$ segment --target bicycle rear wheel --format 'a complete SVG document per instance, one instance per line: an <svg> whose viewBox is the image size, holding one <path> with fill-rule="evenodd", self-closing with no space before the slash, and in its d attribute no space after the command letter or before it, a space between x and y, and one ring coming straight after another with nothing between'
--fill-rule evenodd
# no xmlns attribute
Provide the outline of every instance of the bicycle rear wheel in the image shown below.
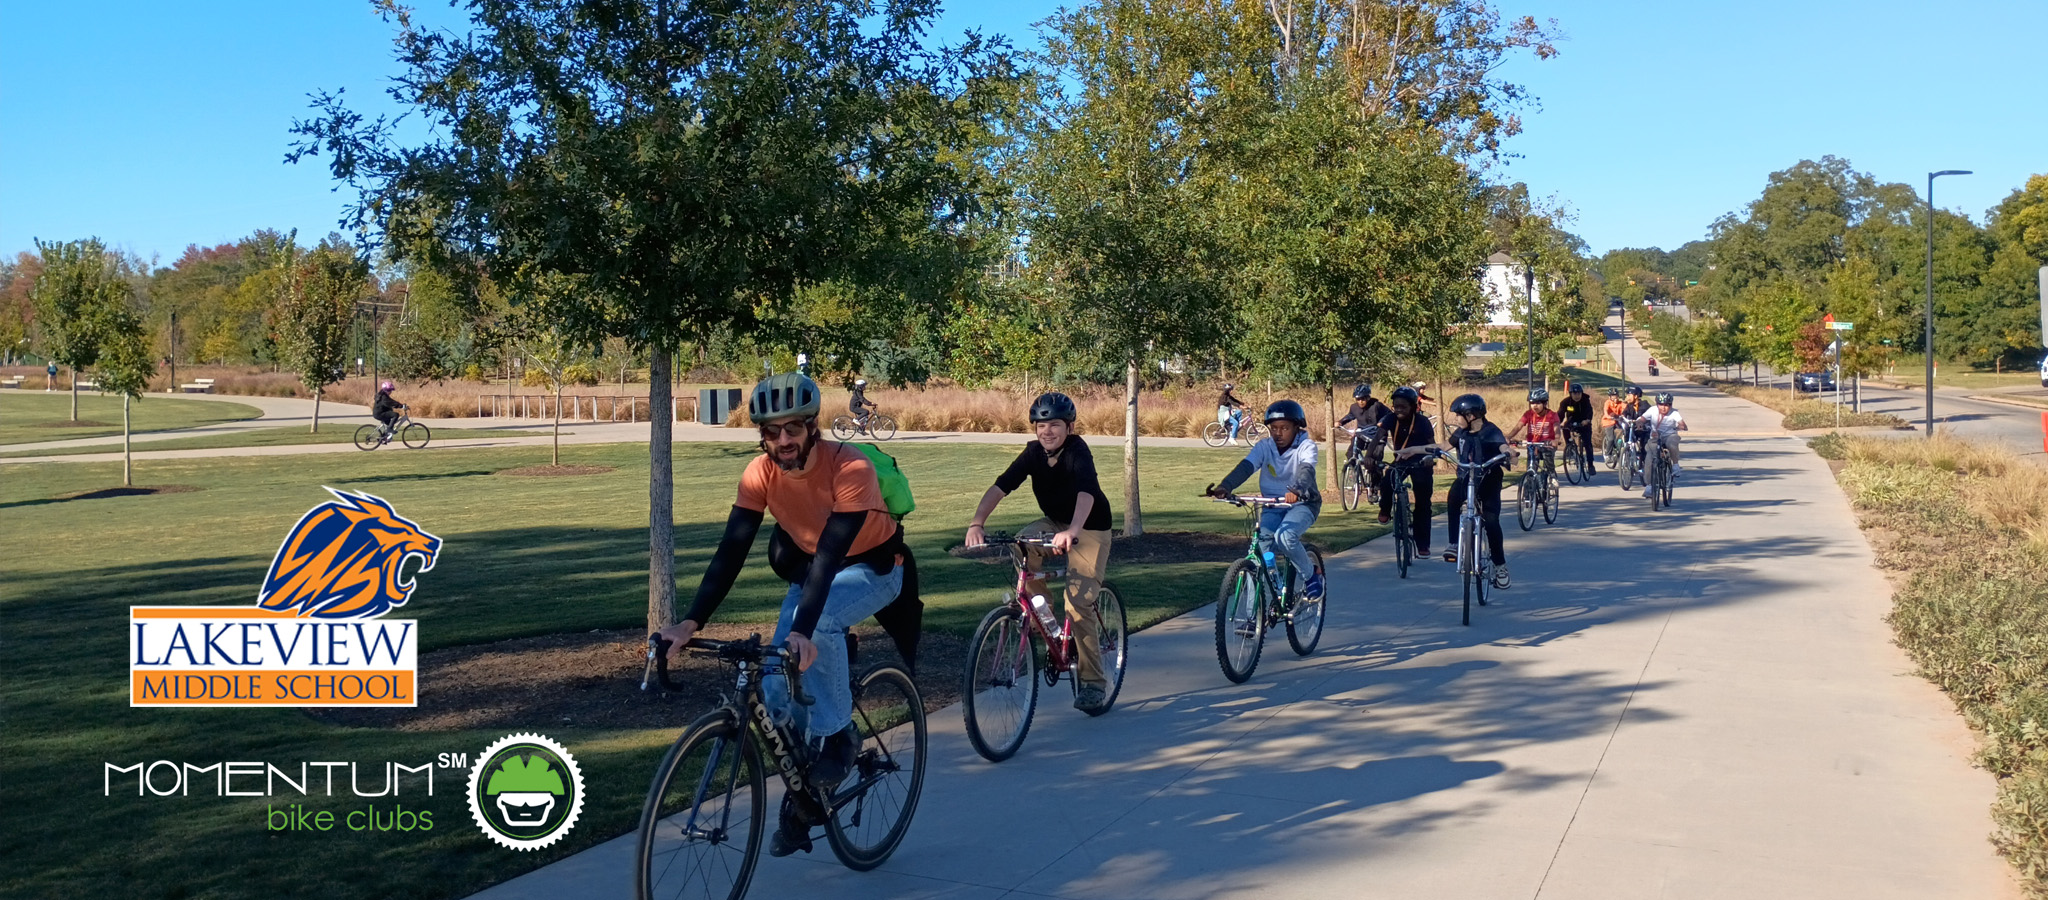
<svg viewBox="0 0 2048 900"><path fill-rule="evenodd" d="M723 898L737 900L746 894L759 855L765 820L765 782L759 749L729 711L717 711L704 716L687 728L659 765L643 806L638 829L638 857L635 876L636 896L642 900L670 900L674 898Z"/></svg>
<svg viewBox="0 0 2048 900"><path fill-rule="evenodd" d="M853 682L854 709L852 722L863 736L849 783L843 783L833 794L831 815L826 822L826 835L835 855L848 869L868 871L884 863L904 839L921 793L928 735L923 701L908 673L891 663L874 667Z"/></svg>
<svg viewBox="0 0 2048 900"><path fill-rule="evenodd" d="M1248 560L1239 560L1226 571L1217 600L1215 635L1217 658L1224 675L1233 683L1242 683L1250 678L1257 666L1265 631L1265 594L1264 575Z"/></svg>
<svg viewBox="0 0 2048 900"><path fill-rule="evenodd" d="M831 424L831 431L836 440L845 441L852 439L856 433L855 425L851 417L846 415L841 415L834 418Z"/></svg>
<svg viewBox="0 0 2048 900"><path fill-rule="evenodd" d="M968 645L961 706L967 736L977 753L991 762L1006 760L1020 748L1032 722L1039 689L1037 653L1032 646L1022 611L1011 602L990 611L978 626Z"/></svg>
<svg viewBox="0 0 2048 900"><path fill-rule="evenodd" d="M1112 708L1120 692L1128 661L1128 624L1126 612L1119 597L1111 586L1105 583L1097 593L1097 607L1100 624L1098 639L1101 655L1101 665L1108 682L1105 688L1104 702L1097 708L1084 711L1091 716L1100 716ZM1078 692L1080 684L1078 677L1070 680L1074 690Z"/></svg>
<svg viewBox="0 0 2048 900"><path fill-rule="evenodd" d="M1349 511L1357 509L1363 491L1363 473L1357 462L1347 462L1340 471L1340 492L1343 509Z"/></svg>
<svg viewBox="0 0 2048 900"><path fill-rule="evenodd" d="M1532 481L1540 485L1540 476L1532 472L1524 474L1518 483L1517 492L1517 506L1518 518L1521 529L1525 531L1532 530L1535 523L1537 511L1538 493Z"/></svg>
<svg viewBox="0 0 2048 900"><path fill-rule="evenodd" d="M400 437L404 445L410 449L420 449L425 447L430 439L430 430L427 426L417 423L412 423L405 426L400 433Z"/></svg>
<svg viewBox="0 0 2048 900"><path fill-rule="evenodd" d="M354 443L360 450L367 451L376 449L380 443L379 429L373 425L363 425L358 428L354 435Z"/></svg>
<svg viewBox="0 0 2048 900"><path fill-rule="evenodd" d="M1394 530L1399 577L1406 579L1414 554L1412 527L1412 509L1407 485L1398 479L1392 487L1394 494L1392 522Z"/></svg>
<svg viewBox="0 0 2048 900"><path fill-rule="evenodd" d="M1209 447L1222 447L1228 442L1229 438L1227 427L1217 422L1210 422L1205 425L1202 432L1202 438Z"/></svg>
<svg viewBox="0 0 2048 900"><path fill-rule="evenodd" d="M868 426L869 434L876 439L882 441L892 440L896 435L898 428L896 421L891 417L878 413L871 416Z"/></svg>
<svg viewBox="0 0 2048 900"><path fill-rule="evenodd" d="M1286 631L1290 646L1298 656L1307 656L1315 650L1322 634L1326 607L1328 578L1320 552L1313 548L1306 548L1313 561L1314 571L1324 572L1326 595L1312 600L1302 596L1296 596L1289 612L1286 623Z"/></svg>

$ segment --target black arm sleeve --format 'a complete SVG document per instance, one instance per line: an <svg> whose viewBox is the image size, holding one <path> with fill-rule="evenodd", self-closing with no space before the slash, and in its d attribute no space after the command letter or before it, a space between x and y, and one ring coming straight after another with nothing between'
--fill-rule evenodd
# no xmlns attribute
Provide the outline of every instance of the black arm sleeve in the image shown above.
<svg viewBox="0 0 2048 900"><path fill-rule="evenodd" d="M1013 461L1007 469L993 483L1007 495L1013 493L1023 484L1030 472L1029 458L1032 453L1028 445Z"/></svg>
<svg viewBox="0 0 2048 900"><path fill-rule="evenodd" d="M1232 491L1253 474L1255 468L1249 460L1241 460L1218 486L1226 491Z"/></svg>
<svg viewBox="0 0 2048 900"><path fill-rule="evenodd" d="M694 601L684 619L703 625L728 594L745 562L764 518L764 512L745 509L735 504L729 515L725 535L705 572Z"/></svg>
<svg viewBox="0 0 2048 900"><path fill-rule="evenodd" d="M867 519L868 511L831 513L818 542L817 551L803 585L799 607L792 621L791 632L809 638L822 613L833 579L841 569L854 541Z"/></svg>

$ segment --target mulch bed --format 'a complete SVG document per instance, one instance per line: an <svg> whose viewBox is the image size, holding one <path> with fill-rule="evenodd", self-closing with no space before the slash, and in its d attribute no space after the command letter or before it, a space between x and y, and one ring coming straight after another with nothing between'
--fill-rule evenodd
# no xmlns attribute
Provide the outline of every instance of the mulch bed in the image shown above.
<svg viewBox="0 0 2048 900"><path fill-rule="evenodd" d="M614 471L616 467L592 465L536 465L502 470L494 473L500 475L542 477L570 476L602 474Z"/></svg>

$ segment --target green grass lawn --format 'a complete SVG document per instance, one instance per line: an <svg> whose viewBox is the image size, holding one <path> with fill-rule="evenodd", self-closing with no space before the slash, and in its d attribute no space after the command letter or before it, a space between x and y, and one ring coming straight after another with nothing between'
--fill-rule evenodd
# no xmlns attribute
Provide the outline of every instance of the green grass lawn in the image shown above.
<svg viewBox="0 0 2048 900"><path fill-rule="evenodd" d="M318 433L311 433L306 426L289 426L193 436L134 443L132 449L139 451L204 449L342 443L350 443L361 423L337 421L324 424ZM432 428L432 441L502 437L547 436L547 431L520 430ZM0 453L0 458L120 452L120 443L39 450L25 450ZM385 449L404 449L397 441Z"/></svg>
<svg viewBox="0 0 2048 900"><path fill-rule="evenodd" d="M1953 387L1967 389L1984 389L2020 386L2040 386L2039 370L2034 367L2007 368L2001 373L1989 367L1980 369L1972 365L1938 361L1935 383L1938 387ZM1925 384L1925 364L1923 356L1906 354L1898 357L1886 379L1902 384L1921 386Z"/></svg>
<svg viewBox="0 0 2048 900"><path fill-rule="evenodd" d="M583 766L590 795L580 823L562 844L521 854L488 843L469 820L459 778L442 777L432 798L400 798L407 808L432 810L436 827L425 833L268 833L263 821L269 798L147 797L103 795L103 763L336 760L422 762L441 752L477 752L499 732L423 733L329 727L295 710L130 708L127 697L128 605L249 605L280 539L305 510L328 497L320 485L377 493L444 541L442 556L402 615L420 620L422 650L540 634L637 627L645 619L647 455L643 445L597 445L564 450L563 463L617 466L607 475L525 479L491 473L535 462L536 448L156 461L138 468L138 485L191 485L192 492L63 500L63 496L120 484L117 462L12 465L0 482L0 506L13 550L0 561L0 610L8 638L0 643L1 777L12 809L48 811L33 820L35 840L15 840L0 895L279 898L318 890L333 898L458 897L631 830L650 771L675 732L602 730L536 722L531 727L567 743ZM965 633L1007 585L1009 570L948 557L981 493L1015 453L1015 446L901 443L889 445L915 486L920 508L905 523L925 580L928 628ZM721 532L739 471L757 451L749 444L679 444L675 447L678 593L686 603ZM1143 458L1147 529L1243 532L1243 515L1193 495L1226 472L1237 455L1201 449L1147 449ZM1137 626L1213 600L1222 566L1210 563L1115 564L1110 571ZM771 623L782 592L758 549L719 619ZM1384 532L1369 513L1343 514L1333 501L1310 537L1334 551ZM1038 516L1027 491L1018 493L991 519L991 529L1015 529ZM370 804L344 793L302 802L338 813Z"/></svg>
<svg viewBox="0 0 2048 900"><path fill-rule="evenodd" d="M10 390L0 391L0 445L49 441L121 434L122 402L118 396L82 392L78 398L79 419L102 425L72 426L69 393ZM262 411L239 403L187 400L150 396L134 401L131 408L131 426L134 433L169 430L257 418Z"/></svg>

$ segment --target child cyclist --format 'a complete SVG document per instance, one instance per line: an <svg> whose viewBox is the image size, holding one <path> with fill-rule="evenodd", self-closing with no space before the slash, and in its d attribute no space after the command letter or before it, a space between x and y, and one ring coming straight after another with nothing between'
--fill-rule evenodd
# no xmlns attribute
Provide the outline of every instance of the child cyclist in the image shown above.
<svg viewBox="0 0 2048 900"><path fill-rule="evenodd" d="M1066 602L1079 650L1076 709L1099 714L1107 697L1108 678L1102 668L1098 598L1111 545L1111 510L1099 482L1090 447L1072 432L1077 409L1069 396L1056 392L1040 395L1028 410L1037 440L1027 445L1007 469L984 494L967 529L965 545L977 548L985 543L984 523L1003 499L1029 479L1043 518L1022 530L1020 536L1051 536L1055 551L1068 555ZM1034 573L1041 571L1042 553L1031 547L1029 564ZM1027 584L1027 590L1043 595L1046 586L1041 575Z"/></svg>
<svg viewBox="0 0 2048 900"><path fill-rule="evenodd" d="M372 416L380 425L380 438L388 439L398 419L398 410L408 408L391 395L396 386L388 379L380 384L372 405Z"/></svg>
<svg viewBox="0 0 2048 900"><path fill-rule="evenodd" d="M1526 430L1529 443L1541 446L1549 453L1546 461L1554 465L1556 450L1561 441L1561 417L1549 407L1549 391L1544 388L1535 388L1528 393L1528 407L1512 430L1507 433L1506 442L1513 442Z"/></svg>
<svg viewBox="0 0 2048 900"><path fill-rule="evenodd" d="M1269 432L1218 485L1211 485L1207 493L1218 498L1227 496L1257 470L1261 495L1279 497L1293 505L1285 509L1269 508L1261 512L1260 531L1272 538L1298 571L1306 575L1303 585L1304 596L1311 600L1322 598L1325 590L1324 572L1316 569L1301 537L1319 516L1321 501L1316 473L1317 444L1306 435L1306 415L1302 406L1294 400L1279 400L1268 406L1263 419Z"/></svg>
<svg viewBox="0 0 2048 900"><path fill-rule="evenodd" d="M1436 449L1454 453L1457 460L1464 463L1483 462L1499 454L1509 441L1499 428L1488 420L1485 400L1477 394L1464 394L1452 400L1449 417L1453 420L1450 437ZM1496 588L1507 589L1510 585L1503 544L1503 534L1499 520L1504 466L1496 466L1481 473L1477 492L1483 526L1493 567L1493 583ZM1471 474L1461 468L1449 490L1449 542L1443 558L1446 562L1457 563L1459 518L1465 503Z"/></svg>

